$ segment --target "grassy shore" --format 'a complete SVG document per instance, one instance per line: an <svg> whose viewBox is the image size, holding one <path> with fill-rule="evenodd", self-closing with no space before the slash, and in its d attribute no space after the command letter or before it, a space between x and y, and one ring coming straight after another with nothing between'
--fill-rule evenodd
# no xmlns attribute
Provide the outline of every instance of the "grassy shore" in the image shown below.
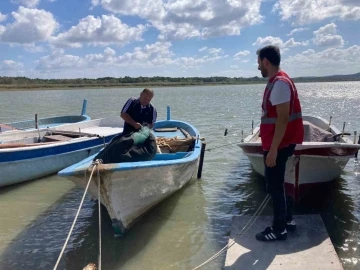
<svg viewBox="0 0 360 270"><path fill-rule="evenodd" d="M231 85L238 85L261 84L265 84L267 80L258 78L254 80L238 81L210 82L195 82L152 82L130 83L112 83L108 82L90 83L75 84L55 83L42 83L0 84L0 91L21 91L44 90L75 90L103 88L144 88L177 87L200 86L208 86ZM319 79L313 78L307 79L299 78L294 78L294 83L306 83L329 82L360 81L360 79L347 80L335 79L325 79L323 78Z"/></svg>
<svg viewBox="0 0 360 270"><path fill-rule="evenodd" d="M20 91L43 90L66 90L79 89L77 90L85 89L108 88L142 88L149 87L153 88L168 87L176 87L199 86L205 86L228 85L236 85L257 84L261 84L264 82L255 81L257 82L237 83L195 83L197 82L189 83L133 83L123 84L125 83L119 84L85 84L81 85L73 84L28 84L0 85L0 91Z"/></svg>

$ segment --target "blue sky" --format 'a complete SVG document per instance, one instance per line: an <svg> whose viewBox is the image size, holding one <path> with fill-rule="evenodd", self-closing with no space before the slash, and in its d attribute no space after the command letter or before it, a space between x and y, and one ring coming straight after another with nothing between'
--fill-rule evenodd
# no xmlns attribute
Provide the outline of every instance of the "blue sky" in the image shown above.
<svg viewBox="0 0 360 270"><path fill-rule="evenodd" d="M33 78L72 78L85 77L92 78L108 76L120 77L127 76L169 76L176 77L199 76L217 76L240 77L260 76L257 66L256 50L264 45L273 44L280 46L282 57L281 67L291 76L318 76L336 74L348 74L360 72L360 0L250 0L42 0L0 0L0 76L25 76Z"/></svg>

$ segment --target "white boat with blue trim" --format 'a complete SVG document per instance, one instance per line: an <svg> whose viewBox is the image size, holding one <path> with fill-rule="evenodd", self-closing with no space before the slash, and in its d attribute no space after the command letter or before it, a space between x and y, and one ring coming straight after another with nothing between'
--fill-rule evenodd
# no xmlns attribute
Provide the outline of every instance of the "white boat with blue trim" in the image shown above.
<svg viewBox="0 0 360 270"><path fill-rule="evenodd" d="M36 113L34 119L30 120L21 121L8 123L0 123L0 133L11 132L19 132L23 131L40 129L49 128L60 126L68 124L84 122L91 120L91 117L86 114L87 106L87 101L88 100L84 99L81 114L79 115L68 115L40 118L38 120L38 116Z"/></svg>
<svg viewBox="0 0 360 270"><path fill-rule="evenodd" d="M106 208L111 219L115 234L122 235L141 217L153 207L163 200L182 188L186 184L190 181L196 169L201 150L201 142L197 129L190 124L182 121L170 120L169 111L168 112L168 120L159 121L155 123L153 130L151 131L156 138L157 146L158 150L154 157L148 161L113 163L97 165L95 172L99 169L100 177L100 201ZM85 189L88 182L84 175L89 176L92 170L93 159L97 156L93 155L80 162L69 167L59 172L58 175L62 176L72 181L77 185ZM93 199L98 199L98 180L95 176L89 186L89 191Z"/></svg>
<svg viewBox="0 0 360 270"><path fill-rule="evenodd" d="M53 174L97 152L115 136L123 131L123 120L118 117L101 118L78 123L57 126L50 129L43 129L28 131L4 133L0 135L0 187L27 181Z"/></svg>

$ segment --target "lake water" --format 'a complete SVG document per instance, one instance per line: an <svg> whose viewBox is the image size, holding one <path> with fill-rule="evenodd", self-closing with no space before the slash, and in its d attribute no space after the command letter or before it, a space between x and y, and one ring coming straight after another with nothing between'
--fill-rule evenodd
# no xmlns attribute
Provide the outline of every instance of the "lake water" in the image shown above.
<svg viewBox="0 0 360 270"><path fill-rule="evenodd" d="M195 126L206 140L208 149L217 148L206 153L202 179L198 180L194 177L186 187L157 206L135 225L124 238L114 238L108 214L102 211L102 269L191 269L202 263L227 244L230 224L232 215L252 215L266 196L262 178L253 171L249 162L236 145L241 139L241 131L247 136L251 131L251 121L259 122L261 99L264 85L230 86L155 88L153 103L157 108L159 120L165 118L167 104L172 107L172 118L188 121ZM84 191L70 182L55 175L38 180L0 189L0 269L53 269L73 220ZM352 159L339 179L323 188L323 197L309 198L307 203L295 210L297 214L320 213L345 269L360 269L360 165ZM0 122L6 122L33 119L36 112L41 117L70 114L80 114L83 98L88 100L88 114L93 118L119 115L122 106L130 96L138 96L142 88L127 89L109 89L0 92ZM360 131L360 82L341 82L335 83L311 83L297 84L304 114L314 114L327 119L333 115L332 121L341 129L344 121L348 132ZM97 206L94 202L86 200L64 255L58 269L81 269L90 262L97 263L98 249L98 219ZM226 253L207 265L204 269L222 269ZM272 214L272 207L268 205L262 214ZM225 128L229 129L229 136L223 137ZM227 147L215 148L230 143Z"/></svg>

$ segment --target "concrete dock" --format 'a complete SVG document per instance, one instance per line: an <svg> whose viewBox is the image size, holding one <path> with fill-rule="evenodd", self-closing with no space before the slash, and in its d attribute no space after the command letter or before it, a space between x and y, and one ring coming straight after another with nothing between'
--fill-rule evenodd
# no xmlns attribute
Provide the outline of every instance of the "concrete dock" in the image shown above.
<svg viewBox="0 0 360 270"><path fill-rule="evenodd" d="M255 222L244 235L239 236L239 233L252 216L234 216L232 221L231 232L229 237L229 241L235 238L236 243L227 250L224 269L230 270L237 269L241 270L246 269L258 269L263 270L267 269L274 270L336 270L343 270L342 265L332 244L320 215L297 215L293 217L297 224L297 230L294 232L288 232L288 237L286 241L263 242L255 240L255 234L262 231L271 224L272 216L259 216Z"/></svg>

